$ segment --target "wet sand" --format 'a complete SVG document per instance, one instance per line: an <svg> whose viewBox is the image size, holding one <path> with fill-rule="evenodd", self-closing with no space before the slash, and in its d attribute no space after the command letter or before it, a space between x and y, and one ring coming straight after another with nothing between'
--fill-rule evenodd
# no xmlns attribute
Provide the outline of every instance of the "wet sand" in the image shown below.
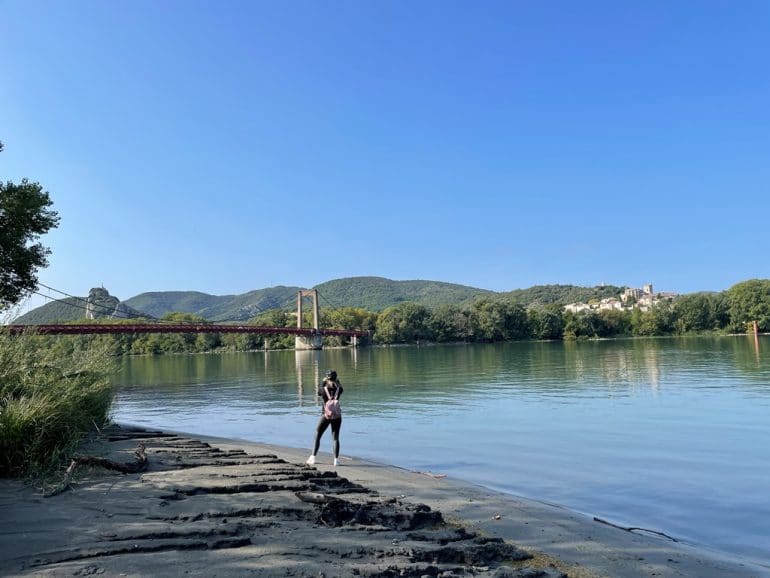
<svg viewBox="0 0 770 578"><path fill-rule="evenodd" d="M117 462L130 462L138 443L145 443L149 466L144 473L123 474L81 465L71 488L50 498L16 480L0 480L0 576L396 576L595 577L729 577L770 576L770 568L735 560L658 537L621 530L559 507L504 495L428 472L415 472L342 456L340 467L332 468L330 455L320 454L314 467L304 465L307 451L248 442L142 430L126 426L108 431L103 438L85 447L83 453L107 457Z"/></svg>

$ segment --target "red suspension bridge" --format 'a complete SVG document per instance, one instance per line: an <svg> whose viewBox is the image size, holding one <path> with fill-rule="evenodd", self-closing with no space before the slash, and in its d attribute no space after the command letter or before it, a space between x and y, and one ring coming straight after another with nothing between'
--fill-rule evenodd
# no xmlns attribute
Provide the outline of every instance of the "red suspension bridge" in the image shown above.
<svg viewBox="0 0 770 578"><path fill-rule="evenodd" d="M206 324L181 324L159 323L115 324L107 323L95 324L80 323L76 324L7 325L3 326L13 334L17 334L26 331L33 330L39 334L122 334L145 333L241 333L264 334L285 334L308 337L317 336L331 336L364 337L368 335L366 331L322 328L317 329L311 328L275 327L244 325Z"/></svg>
<svg viewBox="0 0 770 578"><path fill-rule="evenodd" d="M324 336L350 337L354 345L358 345L358 339L369 336L367 331L343 329L319 328L318 290L298 291L297 300L297 327L273 327L239 324L188 323L154 322L128 323L83 323L63 324L9 325L4 326L12 335L32 330L38 334L50 335L54 334L71 335L98 334L177 333L221 333L286 334L296 336L295 347L299 349L321 349ZM302 313L303 297L311 297L313 302L313 327L302 327Z"/></svg>

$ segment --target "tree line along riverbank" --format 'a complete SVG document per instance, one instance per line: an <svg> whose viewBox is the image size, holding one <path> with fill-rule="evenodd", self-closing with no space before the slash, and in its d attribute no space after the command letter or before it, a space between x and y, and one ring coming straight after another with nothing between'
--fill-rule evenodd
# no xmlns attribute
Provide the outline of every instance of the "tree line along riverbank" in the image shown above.
<svg viewBox="0 0 770 578"><path fill-rule="evenodd" d="M377 313L353 307L320 308L320 327L368 331L374 344L444 343L457 342L484 343L523 340L565 340L644 336L659 336L708 333L742 333L750 330L755 320L759 332L770 332L770 280L749 280L737 284L724 292L687 294L660 303L646 310L640 308L603 310L595 309L573 313L556 303L536 308L526 308L515 300L483 298L467 305L440 305L433 308L410 302L403 302ZM203 333L199 334L131 334L67 337L37 337L45 347L67 351L97 342L114 355L212 352L217 350L246 351L265 348L276 349L293 348L293 335L276 335ZM296 327L296 317L292 310L274 309L252 317L247 324L274 327ZM169 313L162 318L164 322L205 324L207 319L187 313ZM346 337L326 336L324 346L342 346L350 344ZM101 319L100 323L135 323L142 320ZM312 325L309 318L303 321L305 326Z"/></svg>

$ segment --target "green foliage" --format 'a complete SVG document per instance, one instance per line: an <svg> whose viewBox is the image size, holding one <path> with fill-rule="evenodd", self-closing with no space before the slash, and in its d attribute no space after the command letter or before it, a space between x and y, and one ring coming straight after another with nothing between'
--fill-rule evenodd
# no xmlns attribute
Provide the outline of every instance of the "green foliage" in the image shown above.
<svg viewBox="0 0 770 578"><path fill-rule="evenodd" d="M345 307L337 309L320 309L320 326L323 328L329 328L353 330L372 332L376 329L377 313L369 312L361 308L349 307ZM326 336L324 339L324 346L341 346L350 344L350 338L339 336ZM303 326L310 326L310 320Z"/></svg>
<svg viewBox="0 0 770 578"><path fill-rule="evenodd" d="M263 327L296 327L296 316L291 315L288 311L281 309L274 309L262 313L250 320L250 324ZM271 349L289 349L294 347L295 339L294 335L285 335L278 334L265 337L265 346Z"/></svg>
<svg viewBox="0 0 770 578"><path fill-rule="evenodd" d="M112 398L109 376L114 370L114 362L102 342L88 343L73 341L57 342L57 347L48 347L49 342L31 333L15 336L0 330L0 475L7 476L35 473L56 466L89 431L104 424L107 420Z"/></svg>
<svg viewBox="0 0 770 578"><path fill-rule="evenodd" d="M125 301L127 305L154 317L160 318L169 313L177 312L190 313L197 313L202 310L213 306L223 298L194 291L165 291L163 292L149 292L140 294Z"/></svg>
<svg viewBox="0 0 770 578"><path fill-rule="evenodd" d="M366 309L355 307L342 307L344 308L326 310L322 309L322 319L321 323L322 327L353 330L370 331L376 328L377 314L364 310Z"/></svg>
<svg viewBox="0 0 770 578"><path fill-rule="evenodd" d="M249 333L225 333L220 336L220 347L227 350L234 351L252 351L264 347L264 339L262 335Z"/></svg>
<svg viewBox="0 0 770 578"><path fill-rule="evenodd" d="M0 310L7 308L21 300L24 295L37 287L37 269L47 266L47 259L51 251L38 242L39 237L58 225L59 219L56 212L51 210L52 202L47 192L37 183L22 179L19 185L9 181L0 184Z"/></svg>
<svg viewBox="0 0 770 578"><path fill-rule="evenodd" d="M428 307L435 307L442 304L465 302L479 296L494 294L493 292L456 284L432 281L396 281L379 277L354 277L329 281L316 286L323 297L336 306L349 306L362 308L371 311L380 312L392 306L405 302L411 302Z"/></svg>
<svg viewBox="0 0 770 578"><path fill-rule="evenodd" d="M430 311L424 306L414 303L407 302L387 308L377 317L376 339L385 343L412 343L428 337L426 323Z"/></svg>
<svg viewBox="0 0 770 578"><path fill-rule="evenodd" d="M599 312L599 316L602 322L602 332L598 337L608 337L629 336L632 334L631 319L631 313L628 311L622 311L621 310L603 310Z"/></svg>
<svg viewBox="0 0 770 578"><path fill-rule="evenodd" d="M529 337L529 321L524 307L515 302L483 299L473 304L471 311L471 316L474 338L478 341L506 341L522 339Z"/></svg>
<svg viewBox="0 0 770 578"><path fill-rule="evenodd" d="M584 312L574 313L570 312L566 313L563 332L565 340L570 340L586 338L595 338L600 336L601 330L601 320L595 311L586 311Z"/></svg>
<svg viewBox="0 0 770 578"><path fill-rule="evenodd" d="M143 293L127 300L125 304L135 309L159 317L173 311L193 313L212 321L245 321L263 312L274 309L290 309L295 306L298 287L277 286L253 291L238 295L216 296L198 292L179 292L175 291Z"/></svg>
<svg viewBox="0 0 770 578"><path fill-rule="evenodd" d="M434 341L439 342L470 341L473 335L473 328L469 310L461 309L458 305L448 304L443 304L432 310L427 320L428 330Z"/></svg>
<svg viewBox="0 0 770 578"><path fill-rule="evenodd" d="M586 303L594 300L597 302L604 298L616 297L622 293L623 287L608 285L592 287L581 287L573 285L539 285L524 289L519 289L506 293L499 294L499 297L505 300L513 300L528 308L542 309L551 306L563 306L570 303L581 302Z"/></svg>
<svg viewBox="0 0 770 578"><path fill-rule="evenodd" d="M670 335L675 331L676 325L675 313L672 304L665 302L651 308L648 311L634 310L631 317L631 327L633 335L642 336L655 336Z"/></svg>
<svg viewBox="0 0 770 578"><path fill-rule="evenodd" d="M52 301L30 311L14 320L14 324L30 324L34 325L73 321L81 319L85 317L84 303L81 298L67 298L55 301Z"/></svg>
<svg viewBox="0 0 770 578"><path fill-rule="evenodd" d="M561 307L551 305L543 309L532 309L528 310L529 325L532 337L536 339L549 340L561 339L564 332L564 318Z"/></svg>
<svg viewBox="0 0 770 578"><path fill-rule="evenodd" d="M758 322L759 330L765 332L770 331L770 279L753 279L736 284L727 291L727 298L729 305L730 322L734 331L745 331L748 324L754 321Z"/></svg>
<svg viewBox="0 0 770 578"><path fill-rule="evenodd" d="M675 319L674 325L677 333L701 332L719 330L725 328L729 321L728 301L724 294L708 293L695 293L678 297L673 304L673 312Z"/></svg>

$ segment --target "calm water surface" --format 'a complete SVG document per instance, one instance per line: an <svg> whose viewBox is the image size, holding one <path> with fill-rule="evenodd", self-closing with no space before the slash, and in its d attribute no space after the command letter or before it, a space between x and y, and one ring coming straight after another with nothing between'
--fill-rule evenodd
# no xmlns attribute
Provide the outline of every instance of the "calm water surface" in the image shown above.
<svg viewBox="0 0 770 578"><path fill-rule="evenodd" d="M125 358L119 377L115 418L122 422L299 447L309 447L320 410L314 391L326 368L336 368L344 386L342 452L416 470L442 473L505 492L552 502L620 524L658 530L692 543L770 563L770 337L731 337L608 341L577 343L526 343L325 350L320 352L274 352ZM331 449L328 433L322 443L322 452Z"/></svg>

